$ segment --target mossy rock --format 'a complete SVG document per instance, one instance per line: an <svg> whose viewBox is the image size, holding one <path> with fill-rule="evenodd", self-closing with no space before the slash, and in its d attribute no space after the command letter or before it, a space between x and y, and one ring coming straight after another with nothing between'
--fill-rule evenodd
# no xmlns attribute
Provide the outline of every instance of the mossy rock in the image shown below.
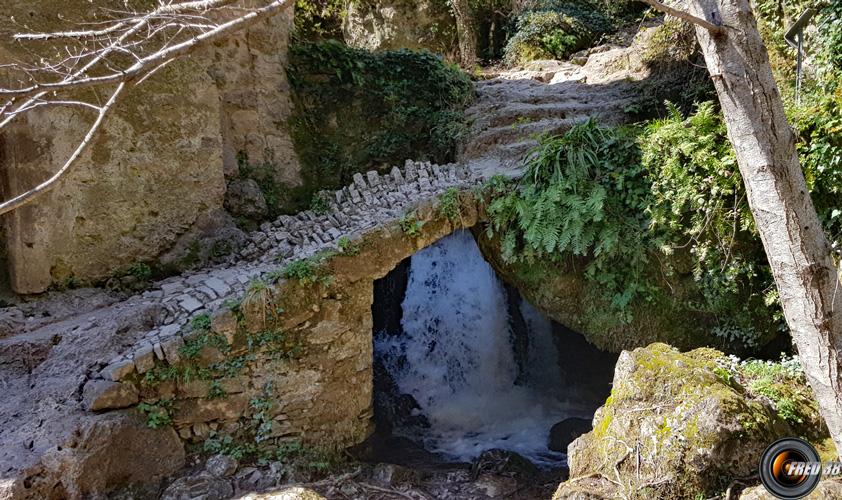
<svg viewBox="0 0 842 500"><path fill-rule="evenodd" d="M786 436L799 435L799 431L784 418L769 399L757 396L740 382L748 380L722 353L705 347L684 354L666 344L654 344L648 347L623 352L617 363L611 395L594 417L592 431L573 442L568 449L571 480L561 485L554 498L569 498L581 491L581 482L587 479L590 489L595 488L607 497L642 498L693 498L702 493L707 497L722 492L732 480L754 475L761 453L772 441ZM806 415L816 409L813 401L801 401L801 407ZM788 381L806 388L802 379L793 378Z"/></svg>

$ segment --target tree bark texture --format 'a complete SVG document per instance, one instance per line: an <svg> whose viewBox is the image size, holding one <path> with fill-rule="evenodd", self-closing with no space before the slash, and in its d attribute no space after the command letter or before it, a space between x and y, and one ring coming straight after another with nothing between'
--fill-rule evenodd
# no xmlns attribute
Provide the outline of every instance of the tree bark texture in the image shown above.
<svg viewBox="0 0 842 500"><path fill-rule="evenodd" d="M776 282L784 312L808 379L838 451L842 451L842 387L840 351L842 347L842 314L842 295L838 271L833 260L830 247L810 197L795 146L795 135L786 118L782 101L771 70L766 49L760 35L748 0L689 0L692 14L724 27L724 31L716 33L697 25L695 30L716 88L748 196L748 200Z"/></svg>

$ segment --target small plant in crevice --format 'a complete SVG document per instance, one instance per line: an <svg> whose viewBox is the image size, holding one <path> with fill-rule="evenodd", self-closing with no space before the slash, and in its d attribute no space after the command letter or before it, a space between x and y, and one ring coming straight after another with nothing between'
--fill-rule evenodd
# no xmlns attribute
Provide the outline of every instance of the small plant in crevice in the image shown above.
<svg viewBox="0 0 842 500"><path fill-rule="evenodd" d="M359 254L361 250L361 245L359 242L351 240L348 236L341 236L337 242L337 245L342 254L348 256L355 256Z"/></svg>
<svg viewBox="0 0 842 500"><path fill-rule="evenodd" d="M437 215L438 214L445 217L452 222L462 219L460 195L459 189L455 187L451 187L438 197L438 202L436 208Z"/></svg>
<svg viewBox="0 0 842 500"><path fill-rule="evenodd" d="M200 314L193 318L190 324L191 332L185 336L185 342L179 349L179 354L189 360L197 358L205 347L212 347L217 349L225 355L232 349L225 338L211 331L211 317L207 314Z"/></svg>
<svg viewBox="0 0 842 500"><path fill-rule="evenodd" d="M152 403L142 402L136 408L143 413L146 417L148 428L156 429L170 425L172 423L173 403L171 400L159 400Z"/></svg>
<svg viewBox="0 0 842 500"><path fill-rule="evenodd" d="M239 461L257 454L257 446L253 443L240 442L230 435L222 435L214 431L205 441L202 446L204 452L210 454L222 454Z"/></svg>
<svg viewBox="0 0 842 500"><path fill-rule="evenodd" d="M293 279L306 286L318 284L329 286L333 281L333 276L327 273L324 267L325 262L335 255L331 252L321 252L313 256L294 261L286 265L281 271L281 276L285 279Z"/></svg>
<svg viewBox="0 0 842 500"><path fill-rule="evenodd" d="M330 209L330 192L322 191L315 194L312 199L310 206L310 210L317 214L322 215L327 214Z"/></svg>
<svg viewBox="0 0 842 500"><path fill-rule="evenodd" d="M252 398L249 402L249 406L251 410L251 418L250 426L253 430L254 438L255 443L259 444L270 439L271 439L272 425L273 420L270 414L271 409L275 406L272 396L272 389L273 385L270 380L264 387L261 396Z"/></svg>
<svg viewBox="0 0 842 500"><path fill-rule="evenodd" d="M225 398L227 394L222 387L220 380L214 380L210 382L206 398L210 400L214 399L218 399Z"/></svg>
<svg viewBox="0 0 842 500"><path fill-rule="evenodd" d="M250 282L242 302L239 308L243 315L251 315L259 320L263 329L274 323L277 318L276 308L275 304L276 298L273 286L260 279L255 279Z"/></svg>
<svg viewBox="0 0 842 500"><path fill-rule="evenodd" d="M426 222L418 220L416 211L412 211L403 215L399 221L399 225L404 234L413 237L417 237L421 235L421 231Z"/></svg>

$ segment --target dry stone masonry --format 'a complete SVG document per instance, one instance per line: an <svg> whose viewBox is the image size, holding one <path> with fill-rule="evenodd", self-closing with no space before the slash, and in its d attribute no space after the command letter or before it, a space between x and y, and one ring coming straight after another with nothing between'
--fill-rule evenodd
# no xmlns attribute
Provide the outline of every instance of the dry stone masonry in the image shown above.
<svg viewBox="0 0 842 500"><path fill-rule="evenodd" d="M408 161L403 170L396 168L383 177L374 171L355 175L353 184L333 193L329 212L322 214L306 211L295 216L283 216L250 235L248 244L230 264L168 279L132 300L162 305L160 324L122 355L102 362L104 367L91 375L84 387L84 403L90 411L125 408L137 404L140 398L136 383L157 367L177 365L183 361L184 346L195 336L190 327L190 318L213 313L212 333L225 337L230 346L236 344L237 321L224 305L242 299L250 284L296 260L307 258L327 249L336 249L338 240L343 237L352 238L395 223L413 206L436 197L451 188L464 188L476 184L478 179L454 164L442 166ZM320 384L327 383L325 373L329 370L336 379L337 365L326 371L324 364L338 365L342 360L357 357L348 377L370 368L370 356L358 356L371 350L371 340L367 337L362 340L343 338L340 345L333 345L327 358L314 364L312 355L293 372L286 373L283 386L284 420L294 413L299 421L276 424L273 436L308 428L317 419L296 410L311 410ZM181 405L173 420L183 438L206 437L213 431L205 422L215 420L236 421L245 411L249 398L244 395L253 380L241 378L226 381L223 392L229 396L224 401L198 402L189 407ZM349 329L345 323L354 320L352 311L342 310L342 301L323 300L321 306L314 306L311 321L316 327L308 332L308 342L323 345L331 344ZM337 425L342 419L332 418L322 434L310 432L309 437L315 439L321 437L335 443L350 443L364 436L370 416L360 414L360 426L347 430ZM165 385L158 395L159 399L170 399L177 393L202 398L209 392L208 383L197 381L189 384ZM369 408L369 393L360 390L359 412L364 414ZM219 352L204 353L206 365L224 361ZM290 329L304 322L293 318L284 325ZM290 408L297 401L305 406ZM321 407L332 412L330 405ZM363 329L371 330L370 322Z"/></svg>

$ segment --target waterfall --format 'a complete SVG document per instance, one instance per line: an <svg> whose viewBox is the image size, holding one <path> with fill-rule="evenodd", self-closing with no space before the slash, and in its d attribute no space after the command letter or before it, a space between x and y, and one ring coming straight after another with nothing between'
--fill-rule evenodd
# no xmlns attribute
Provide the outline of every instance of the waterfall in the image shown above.
<svg viewBox="0 0 842 500"><path fill-rule="evenodd" d="M517 452L540 465L562 464L565 456L547 450L549 429L558 421L571 416L590 417L593 410L565 401L551 323L528 303L521 302L520 309L527 326L529 340L525 376L518 381L518 368L511 339L512 335L505 289L483 257L469 231L459 231L412 256L406 293L403 302L402 333L398 335L375 332L375 352L401 393L413 396L430 425L426 428L397 428L395 432L422 442L427 449L457 460L471 460L487 449L500 448Z"/></svg>

